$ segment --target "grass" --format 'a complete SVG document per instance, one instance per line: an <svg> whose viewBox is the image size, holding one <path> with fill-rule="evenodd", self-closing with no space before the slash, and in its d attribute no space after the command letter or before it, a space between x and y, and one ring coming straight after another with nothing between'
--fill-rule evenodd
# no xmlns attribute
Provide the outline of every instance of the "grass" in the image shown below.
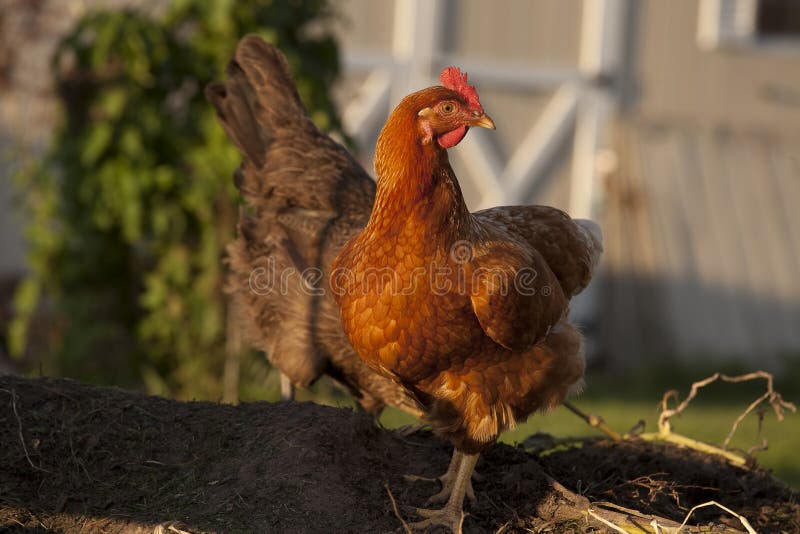
<svg viewBox="0 0 800 534"><path fill-rule="evenodd" d="M584 394L574 399L573 403L587 413L601 416L613 428L622 433L627 432L640 420L644 420L646 431L656 431L662 393L670 389L680 389L681 399L687 393L692 382L713 374L714 370L675 368L664 369L652 368L631 377L617 377L588 374L587 381L589 386ZM672 420L673 432L721 446L735 418L755 399L765 391L763 381L741 384L715 384L703 389L685 412ZM759 418L756 413L750 414L740 425L731 443L731 449L746 450L761 443L761 437L768 439L768 450L754 453L759 463L796 489L800 489L800 413L788 413L782 423L777 421L770 408L765 412L759 433ZM527 437L539 431L557 436L588 436L601 434L562 406L550 413L534 415L515 429L502 435L500 441L511 444L521 443ZM352 406L352 401L326 381L320 381L311 391L298 391L298 400L308 400L341 407ZM783 394L785 399L797 403L800 399L800 379L795 371L776 378L775 389ZM389 408L382 414L381 423L388 428L418 424L415 418L397 410ZM742 369L724 369L728 374L741 374ZM269 395L278 398L275 391Z"/></svg>

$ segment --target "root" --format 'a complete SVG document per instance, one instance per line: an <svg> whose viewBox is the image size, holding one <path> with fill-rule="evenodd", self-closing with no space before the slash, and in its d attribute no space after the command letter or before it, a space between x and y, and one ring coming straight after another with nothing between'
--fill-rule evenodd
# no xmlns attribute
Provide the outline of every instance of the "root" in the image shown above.
<svg viewBox="0 0 800 534"><path fill-rule="evenodd" d="M689 518L695 510L709 506L715 506L723 510L737 518L745 528L748 534L757 534L747 519L721 504L715 501L709 501L693 507L687 514L680 526L684 527Z"/></svg>
<svg viewBox="0 0 800 534"><path fill-rule="evenodd" d="M636 438L648 441L665 442L693 449L697 451L722 457L734 465L741 467L746 467L748 463L748 458L738 454L695 439L672 432L665 434L657 432L639 434Z"/></svg>
<svg viewBox="0 0 800 534"><path fill-rule="evenodd" d="M642 421L627 433L621 434L608 426L600 416L588 414L566 401L564 406L585 421L588 425L601 431L613 441L638 440L666 442L693 449L702 453L718 456L740 468L747 468L750 464L750 453L767 447L766 439L748 450L748 457L729 450L730 443L741 422L764 403L768 403L779 421L783 420L787 411L796 412L796 406L784 400L773 388L773 374L760 370L748 374L733 376L717 373L692 384L689 394L673 408L669 407L669 400L679 401L678 391L667 391L662 398L657 432L641 433L644 428ZM584 497L569 490L549 476L545 475L553 488L571 505L560 508L557 520L571 519L596 522L611 531L625 533L671 534L701 532L715 532L755 534L755 530L745 517L713 500L691 508L681 523L626 508L607 502L590 502ZM730 430L721 446L712 445L674 432L670 423L671 418L684 412L701 388L717 381L739 383L757 379L766 380L766 391L751 403L733 422ZM686 525L695 511L708 506L715 506L737 518L745 530L741 530L721 523L710 524L706 522L701 528ZM557 446L554 441L551 447L544 447L539 453L545 453Z"/></svg>
<svg viewBox="0 0 800 534"><path fill-rule="evenodd" d="M189 531L183 530L181 525L178 523L168 522L170 523L165 523L159 524L154 527L153 534L193 534Z"/></svg>
<svg viewBox="0 0 800 534"><path fill-rule="evenodd" d="M727 449L733 436L742 420L764 401L768 401L776 415L777 421L783 421L786 409L795 413L797 409L794 404L783 400L780 394L773 389L773 375L763 370L760 370L746 374L737 376L729 376L718 372L711 376L692 384L690 391L686 398L673 409L668 408L669 399L678 399L678 392L674 390L666 392L662 398L661 405L661 412L658 423L659 433L664 434L671 434L670 419L684 411L695 397L701 388L719 380L730 383L738 383L758 379L764 379L767 383L767 391L761 396L752 402L735 420L729 433L723 443L723 449Z"/></svg>
<svg viewBox="0 0 800 534"><path fill-rule="evenodd" d="M389 487L388 483L385 483L384 486L386 490L392 505L393 511L395 515L402 525L406 534L412 534L412 531L410 527L400 514L397 505L396 501Z"/></svg>
<svg viewBox="0 0 800 534"><path fill-rule="evenodd" d="M762 370L758 370L744 375L730 376L718 372L702 380L693 383L689 393L675 408L669 408L669 400L679 400L679 393L675 390L666 391L661 400L661 411L658 421L658 432L638 433L637 429L644 428L641 421L631 431L623 435L610 428L600 416L587 414L567 401L563 403L565 407L577 415L591 426L600 430L614 441L636 438L651 441L667 442L724 458L731 463L740 467L746 467L749 462L749 457L729 451L729 445L739 425L746 417L766 401L772 408L778 421L783 421L786 411L796 412L797 408L793 403L784 400L780 394L773 387L774 378L772 374ZM707 443L673 432L670 419L684 412L701 388L717 381L732 383L739 383L758 379L766 379L766 392L752 402L748 406L735 420L721 447ZM761 443L750 448L748 453L767 449L767 440L763 438Z"/></svg>
<svg viewBox="0 0 800 534"><path fill-rule="evenodd" d="M745 532L720 523L711 524L705 520L703 527L686 525L693 508L681 524L666 518L644 513L607 502L591 502L586 498L571 491L548 475L542 470L551 486L570 505L558 508L558 517L542 518L561 521L570 520L595 521L616 532L627 534L681 534L707 532L738 534ZM726 509L730 513L743 520L743 524L747 529L749 525L746 519L731 511ZM694 508L710 505L707 503Z"/></svg>
<svg viewBox="0 0 800 534"><path fill-rule="evenodd" d="M23 449L23 451L27 461L32 468L39 471L49 473L51 472L39 466L35 465L31 459L24 439L22 423L16 405L16 393L13 389L9 390L3 389L1 390L11 395L12 410L16 419L18 427L18 436Z"/></svg>

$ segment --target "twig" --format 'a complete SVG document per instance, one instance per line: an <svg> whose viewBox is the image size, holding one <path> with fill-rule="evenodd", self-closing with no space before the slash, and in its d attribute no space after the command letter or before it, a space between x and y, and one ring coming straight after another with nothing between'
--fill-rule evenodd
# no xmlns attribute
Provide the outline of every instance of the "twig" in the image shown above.
<svg viewBox="0 0 800 534"><path fill-rule="evenodd" d="M755 452L768 450L768 446L766 438L762 438L762 443L759 445L755 445L751 447L747 450L747 455L750 456Z"/></svg>
<svg viewBox="0 0 800 534"><path fill-rule="evenodd" d="M649 518L650 516L643 514L639 511L624 507L620 505L611 502L603 501L598 502L594 502L593 505L598 506L605 508L609 508L618 510L632 516L643 518Z"/></svg>
<svg viewBox="0 0 800 534"><path fill-rule="evenodd" d="M729 513L738 519L746 529L749 534L757 534L757 533L746 518L721 504L715 501L710 501L694 506L687 514L679 528L683 528L694 511L701 508L711 506L715 506Z"/></svg>
<svg viewBox="0 0 800 534"><path fill-rule="evenodd" d="M646 423L644 419L640 419L637 423L630 428L627 433L626 436L634 435L643 433L646 427Z"/></svg>
<svg viewBox="0 0 800 534"><path fill-rule="evenodd" d="M690 448L705 453L721 456L733 464L742 467L746 466L747 459L733 452L722 449L713 445L672 432L665 434L658 432L642 433L636 437L646 441L663 441Z"/></svg>
<svg viewBox="0 0 800 534"><path fill-rule="evenodd" d="M654 534L661 534L661 529L657 519L654 519L650 524L650 526L652 526L654 530Z"/></svg>
<svg viewBox="0 0 800 534"><path fill-rule="evenodd" d="M594 428L596 428L615 441L622 441L622 436L606 424L602 417L590 414L587 414L568 401L564 401L562 405L582 419L588 424Z"/></svg>
<svg viewBox="0 0 800 534"><path fill-rule="evenodd" d="M599 521L609 527L618 532L622 534L630 534L628 531L614 524L613 523L597 514L596 514L591 508L587 510L588 515Z"/></svg>
<svg viewBox="0 0 800 534"><path fill-rule="evenodd" d="M678 523L674 522L662 517L647 514L609 502L594 502L593 506L602 508L594 508L595 514L602 514L604 518L609 521L614 521L626 527L626 532L637 533L644 532L650 534L644 526L648 525L654 528L653 533L659 534L662 528L666 529L670 532L677 532ZM608 510L605 508L610 508L617 511ZM620 528L619 525L614 525Z"/></svg>
<svg viewBox="0 0 800 534"><path fill-rule="evenodd" d="M742 420L765 400L769 399L771 395L771 391L767 391L766 393L751 403L744 412L739 415L734 422L730 431L723 442L723 448L727 449L734 434ZM779 422L783 417L782 409L778 416ZM782 399L780 402L783 403Z"/></svg>
<svg viewBox="0 0 800 534"><path fill-rule="evenodd" d="M396 516L401 523L404 529L407 534L412 534L412 530L406 521L402 517L399 512L395 499L389 487L388 483L385 483L384 486L390 499L395 516Z"/></svg>
<svg viewBox="0 0 800 534"><path fill-rule="evenodd" d="M682 525L669 519L644 513L607 502L591 502L583 496L571 491L550 476L540 465L539 468L552 488L564 499L569 502L570 506L558 508L558 519L585 519L590 517L611 528L618 532L629 534L684 534L701 532L701 528ZM740 530L720 524L714 524L715 532L734 533L740 533ZM554 519L556 517L544 513L540 510L540 517L545 520Z"/></svg>
<svg viewBox="0 0 800 534"><path fill-rule="evenodd" d="M177 534L192 534L187 531L186 531L179 529L172 525L171 524L168 528L168 530L169 530L176 533Z"/></svg>
<svg viewBox="0 0 800 534"><path fill-rule="evenodd" d="M593 507L588 507L585 512L590 516L608 526L610 522L616 531L628 534L638 534L642 533L651 534L684 534L706 532L707 526L713 526L715 532L732 533L740 533L740 530L721 524L708 525L702 528L682 525L663 517L646 514L633 510L616 511ZM600 502L594 505L599 506ZM616 508L623 508L614 506Z"/></svg>
<svg viewBox="0 0 800 534"><path fill-rule="evenodd" d="M663 441L694 449L707 454L717 455L740 467L746 467L748 461L746 457L729 450L730 441L744 418L766 401L772 406L778 420L782 421L787 410L793 412L797 409L795 405L782 399L781 394L773 390L773 374L760 370L739 376L730 376L718 372L713 375L692 384L689 394L674 408L668 408L670 399L679 400L679 393L675 390L666 391L661 400L661 411L658 422L658 432L643 433L636 436L646 441ZM701 388L719 380L730 383L738 383L756 379L764 379L767 383L767 391L749 405L734 421L730 431L722 444L722 448L672 432L670 421L671 418L682 413L696 396ZM600 416L587 414L569 402L563 402L564 406L585 421L591 426L598 429L615 441L635 436L639 425L623 436L608 426ZM767 448L767 443L764 439L761 445L750 448L746 454Z"/></svg>
<svg viewBox="0 0 800 534"><path fill-rule="evenodd" d="M175 524L169 523L162 523L154 526L153 534L167 534L168 532L172 532L176 534L192 534L192 533L181 529L176 527Z"/></svg>
<svg viewBox="0 0 800 534"><path fill-rule="evenodd" d="M16 394L13 388L10 391L5 389L1 390L10 394L12 401L12 409L16 419L18 427L18 435L26 458L30 466L35 469L44 472L49 473L51 472L34 464L31 459L24 439L22 423L16 407Z"/></svg>
<svg viewBox="0 0 800 534"><path fill-rule="evenodd" d="M690 391L686 398L673 409L668 408L668 403L671 398L678 399L678 392L674 390L666 392L661 400L661 412L658 423L659 433L666 435L671 433L670 419L684 411L695 397L700 389L718 380L730 383L738 383L758 379L765 379L767 383L767 389L766 393L750 404L744 412L734 421L731 430L723 443L723 448L727 449L729 444L741 421L766 399L773 408L778 420L782 421L786 410L795 412L797 408L794 404L783 400L780 394L773 389L773 374L760 370L739 376L730 376L718 372L711 376L692 384Z"/></svg>

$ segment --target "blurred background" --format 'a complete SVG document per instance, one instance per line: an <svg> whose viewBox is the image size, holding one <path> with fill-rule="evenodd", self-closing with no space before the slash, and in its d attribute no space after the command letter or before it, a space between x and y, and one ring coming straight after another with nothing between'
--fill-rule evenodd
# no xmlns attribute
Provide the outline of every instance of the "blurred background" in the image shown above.
<svg viewBox="0 0 800 534"><path fill-rule="evenodd" d="M278 378L261 355L239 351L231 335L222 291L224 246L233 238L238 202L230 177L239 160L201 93L206 83L221 78L239 36L256 31L286 52L314 121L350 146L370 170L375 138L388 113L404 94L434 83L440 69L453 63L468 72L498 130L472 132L451 157L471 209L515 203L549 204L602 223L606 246L602 272L572 310L590 340L589 389L579 402L624 432L642 417L652 423L661 394L716 371L771 370L788 400L797 400L800 387L800 199L800 3L795 0L703 0L675 2L648 0L385 0L240 0L0 0L0 371L65 376L176 397L234 401L278 398ZM719 443L735 417L760 391L758 387L720 386L677 424L679 431ZM771 448L762 458L785 478L800 484L800 464L791 456L800 441L796 418L779 430L761 413L741 429L738 446L746 449L771 434ZM585 434L582 421L559 411L548 417L536 417L505 439L515 441L536 430ZM340 405L350 402L325 381L300 396ZM408 422L390 412L386 425Z"/></svg>

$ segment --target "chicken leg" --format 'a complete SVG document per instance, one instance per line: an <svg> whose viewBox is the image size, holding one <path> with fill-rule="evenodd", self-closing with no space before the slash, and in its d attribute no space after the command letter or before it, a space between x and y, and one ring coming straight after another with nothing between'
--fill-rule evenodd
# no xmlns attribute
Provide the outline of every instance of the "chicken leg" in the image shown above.
<svg viewBox="0 0 800 534"><path fill-rule="evenodd" d="M288 376L281 372L280 375L280 381L281 401L293 401L295 398L295 389Z"/></svg>
<svg viewBox="0 0 800 534"><path fill-rule="evenodd" d="M463 457L463 453L454 449L448 469L443 475L434 478L418 475L404 475L405 479L412 482L420 481L433 482L438 481L441 485L441 490L427 500L426 504L442 503L446 501L452 492L455 481L458 468ZM471 503L475 503L476 499L471 481L472 479L479 480L477 471L473 471L471 479L468 482L465 492L466 497L470 500ZM412 427L412 432L421 427Z"/></svg>
<svg viewBox="0 0 800 534"><path fill-rule="evenodd" d="M417 514L427 519L409 525L414 528L423 528L436 525L446 526L455 534L461 534L464 516L463 507L463 502L473 471L480 454L467 454L455 451L450 465L457 464L455 475L449 495L444 508L435 510L427 509L416 509ZM448 488L443 488L442 493Z"/></svg>
<svg viewBox="0 0 800 534"><path fill-rule="evenodd" d="M442 485L442 488L440 492L430 497L426 504L441 503L447 501L452 493L456 480L459 467L464 456L462 452L454 449L453 454L447 472L438 478ZM470 502L475 503L476 499L471 481L472 477L467 479L465 493ZM473 476L476 474L473 471Z"/></svg>

